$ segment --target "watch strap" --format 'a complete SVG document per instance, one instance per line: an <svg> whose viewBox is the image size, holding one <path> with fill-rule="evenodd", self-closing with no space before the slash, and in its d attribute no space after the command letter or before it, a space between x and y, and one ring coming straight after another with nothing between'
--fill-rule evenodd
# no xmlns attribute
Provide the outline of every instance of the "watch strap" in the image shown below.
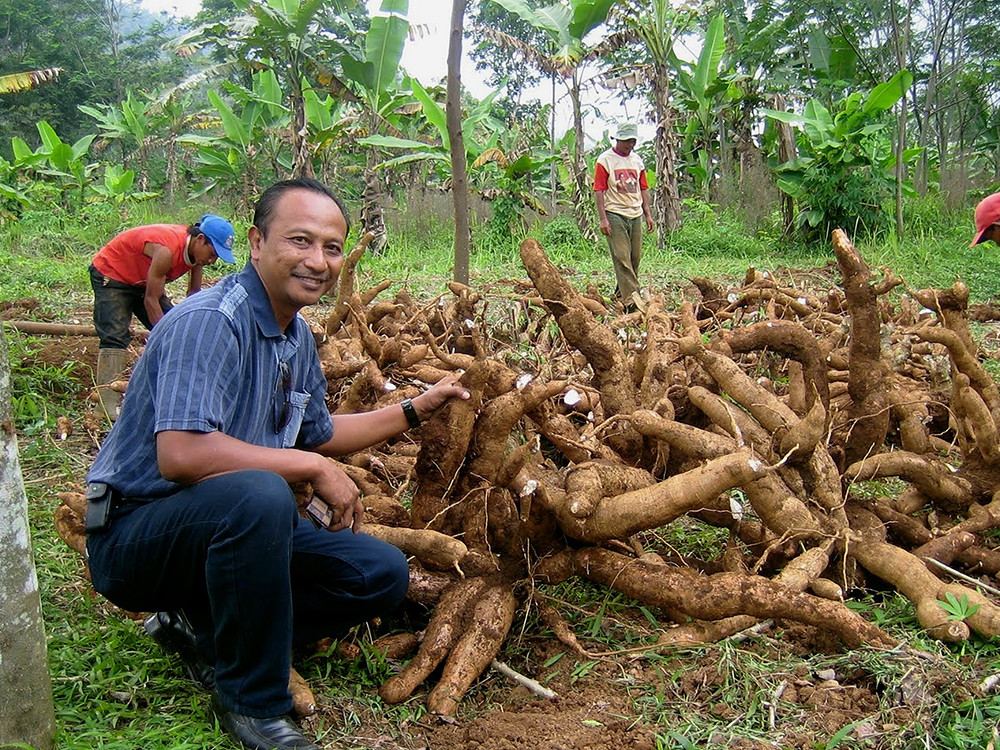
<svg viewBox="0 0 1000 750"><path fill-rule="evenodd" d="M400 404L410 428L418 428L421 424L421 419L411 399L406 397Z"/></svg>

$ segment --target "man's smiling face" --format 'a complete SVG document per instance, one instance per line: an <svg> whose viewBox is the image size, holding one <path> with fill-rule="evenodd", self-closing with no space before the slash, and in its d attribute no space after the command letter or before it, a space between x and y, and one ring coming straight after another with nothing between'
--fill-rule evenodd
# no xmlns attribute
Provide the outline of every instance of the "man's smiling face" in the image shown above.
<svg viewBox="0 0 1000 750"><path fill-rule="evenodd" d="M248 237L251 249L251 259L266 289L279 324L284 328L301 308L316 303L336 282L342 265L347 229L346 221L336 202L323 194L307 189L292 189L282 194L275 205L265 235L256 227L251 227Z"/></svg>

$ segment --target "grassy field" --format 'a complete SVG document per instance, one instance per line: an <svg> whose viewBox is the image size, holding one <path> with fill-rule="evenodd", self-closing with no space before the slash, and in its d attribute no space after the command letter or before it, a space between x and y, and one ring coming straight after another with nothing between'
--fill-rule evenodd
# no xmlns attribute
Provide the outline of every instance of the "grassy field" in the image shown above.
<svg viewBox="0 0 1000 750"><path fill-rule="evenodd" d="M226 212L218 207L169 209L151 204L118 206L99 204L88 206L84 214L70 216L41 212L27 213L20 222L0 229L0 293L5 301L29 296L43 300L49 313L76 312L91 299L87 268L90 256L115 232L142 223L194 221L205 210ZM806 269L823 268L834 261L829 243L807 244L782 238L777 220L751 234L739 216L731 212L717 213L710 205L694 204L686 210L684 225L671 236L664 250L657 249L652 237L646 237L641 282L653 290L670 290L694 277L741 277L749 266L776 272L783 268ZM871 268L889 267L912 288L947 287L960 278L970 287L972 302L1000 297L1000 252L990 243L971 248L967 245L973 234L971 211L949 213L929 200L908 204L905 241L887 235L855 241ZM388 278L401 285L438 294L452 274L453 256L449 198L438 194L412 198L409 204L388 211L389 245L379 256L364 258L358 270L362 284ZM583 239L570 214L564 214L527 227L576 286L593 283L605 294L612 292L614 281L603 238L593 241ZM473 286L499 279L525 277L517 252L521 236L496 237L485 220L474 226L474 248L469 265ZM237 235L236 259L241 264L247 257L247 217L232 217ZM218 275L230 270L220 263L206 275Z"/></svg>
<svg viewBox="0 0 1000 750"><path fill-rule="evenodd" d="M89 404L82 399L93 380L88 365L47 355L54 341L21 335L7 328L4 335L11 354L13 395L23 472L48 635L61 750L92 748L231 748L231 742L206 728L214 723L207 696L185 679L177 663L156 649L135 622L94 594L82 575L81 559L58 539L51 520L57 493L82 480L104 434L81 429L64 442L54 435L55 419L64 415L83 425ZM892 700L923 667L882 654L806 655L784 647L775 636L762 651L735 643L648 658L642 679L617 672L605 662L543 652L532 636L510 638L502 658L528 671L546 670L570 687L592 679L629 696L627 720L657 727L655 748L697 747L743 723L744 736L766 742L779 686L801 672L866 670L880 704L873 710L883 725L899 724L897 732L879 727L880 747L928 747L957 748L987 747L1000 717L1000 699L972 699L959 688L964 682L1000 671L997 645L977 639L957 647L912 638L916 628L910 606L897 595L862 599L854 604L892 634L929 653L934 675L949 675L954 684L948 700L921 707L905 718L891 710ZM158 221L189 221L202 209L169 210L149 204L129 207L92 206L84 216L34 214L0 230L0 303L34 297L39 303L23 315L36 320L89 323L91 298L87 267L92 253L111 235L127 226ZM693 277L741 278L749 265L779 275L789 268L804 274L832 263L829 245L800 245L782 240L776 229L750 234L739 217L692 205L685 225L662 251L647 237L642 282L674 299ZM907 240L884 237L858 243L869 265L891 267L912 289L949 286L959 277L970 286L973 302L1000 296L1000 254L994 245L969 248L971 211L949 215L929 201L909 206ZM418 748L413 732L428 723L421 697L395 707L383 705L374 691L394 667L377 659L350 660L313 656L297 662L314 688L333 707L309 725L329 747ZM360 287L388 278L428 300L441 293L451 274L451 239L447 200L438 195L389 214L390 244L379 256L365 259L360 268ZM559 604L578 632L609 653L644 642L651 615L619 595L577 584L543 592ZM607 295L614 285L604 245L582 239L569 216L529 228L577 289L592 283ZM515 238L496 238L480 223L472 263L472 285L486 288L502 279L524 278ZM463 705L460 721L471 721L493 708L503 708L510 685L494 675L482 680ZM682 672L706 661L725 678L695 701L667 688ZM702 528L691 527L670 543L678 548L721 543ZM411 608L383 627L418 627L426 613ZM830 732L815 747L847 746L843 737ZM539 629L528 614L514 626L524 634ZM736 717L714 708L722 705L743 707ZM237 237L245 236L246 220L236 219ZM238 261L247 257L245 240L237 249ZM355 637L363 646L372 634L360 631ZM219 266L208 273L210 279L230 270Z"/></svg>

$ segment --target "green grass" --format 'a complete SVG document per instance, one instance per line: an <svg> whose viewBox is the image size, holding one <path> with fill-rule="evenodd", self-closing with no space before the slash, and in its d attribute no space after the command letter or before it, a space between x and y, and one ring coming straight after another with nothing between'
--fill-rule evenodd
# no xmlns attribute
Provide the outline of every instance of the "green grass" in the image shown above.
<svg viewBox="0 0 1000 750"><path fill-rule="evenodd" d="M731 639L709 646L660 651L651 648L643 654L641 645L653 646L657 629L642 606L591 582L574 581L540 590L557 607L589 650L632 648L631 658L619 660L624 664L643 664L642 679L625 679L638 716L656 729L656 748L698 748L747 740L783 747L782 741L806 726L809 712L798 702L782 699L788 686L816 683L821 672L832 671L843 687L835 690L860 690L877 703L868 722L877 730L870 742L847 736L853 725L846 722L832 731L814 730L819 749L839 746L917 750L929 746L952 749L986 747L996 730L1000 696L971 697L971 684L1000 668L999 645L976 637L966 645L950 645L923 638L910 604L903 596L870 594L848 604L905 644L895 650L857 649L840 653L803 654L778 628L767 629L741 641ZM586 675L599 669L598 659L574 659L564 652L531 669Z"/></svg>
<svg viewBox="0 0 1000 750"><path fill-rule="evenodd" d="M43 340L5 331L11 355L14 408L47 632L59 731L56 746L61 750L92 748L230 748L234 745L210 728L214 723L207 696L185 679L178 662L152 647L139 625L97 597L82 577L82 561L57 538L52 522L57 493L82 480L103 434L80 429L65 443L52 436L56 417L65 414L83 426L86 407L79 397L79 364L26 365ZM799 670L856 671L877 686L888 722L890 697L919 664L864 650L838 656L802 656L782 649L779 635L762 635L756 648L732 643L666 654L647 653L642 660L658 678L629 684L637 717L657 727L657 748L704 747L712 738L769 736L770 700L781 680ZM110 235L128 225L158 221L188 221L213 207L169 211L152 203L128 207L125 216L108 205L90 207L84 216L33 214L0 232L0 299L7 301L33 296L40 301L36 319L89 321L91 293L86 269L94 252ZM694 206L662 252L646 238L642 282L674 299L693 276L742 278L748 265L780 275L784 269L821 269L833 260L829 246L803 246L782 240L772 228L750 236L736 216ZM870 597L851 604L872 620L941 661L956 678L949 697L916 714L899 729L897 748L924 747L931 726L935 748L985 747L1000 715L1000 698L963 696L958 685L973 675L1000 671L998 645L977 640L957 647L915 640L912 608L898 596L880 600ZM930 204L915 207L911 237L901 243L890 237L859 243L870 266L891 266L913 288L948 286L959 276L970 286L974 302L1000 295L1000 255L993 246L968 248L970 215L949 215ZM374 730L397 737L401 726L422 719L425 709L420 697L391 708L377 699L376 688L395 665L364 659L354 662L319 656L296 662L317 693L339 708L338 724L316 726L324 741L352 748L363 741L350 738ZM390 245L380 256L365 258L360 268L361 286L388 278L429 299L442 292L451 276L452 246L446 206L431 201L390 216ZM602 586L578 581L542 589L593 650L639 649L655 641L657 614ZM614 284L604 240L585 241L569 217L530 228L575 287L595 283L607 295ZM526 276L519 259L517 238L478 241L471 260L473 287ZM725 545L725 533L693 520L656 532L657 540L682 554L712 557ZM717 663L718 679L707 693L687 697L675 689L681 672L699 659ZM545 666L529 662L530 634L541 629L532 616L508 640L503 657L531 671ZM590 679L605 663L563 655L550 665L572 680ZM491 681L483 680L463 705L463 717L492 702ZM722 719L711 712L713 703L739 707L737 719ZM779 702L779 713L794 721L794 705ZM246 221L236 220L237 236L245 237ZM824 747L846 744L831 733ZM231 269L219 266L207 274L214 278ZM244 239L236 251L241 262L247 254ZM473 233L480 236L484 220L477 220Z"/></svg>

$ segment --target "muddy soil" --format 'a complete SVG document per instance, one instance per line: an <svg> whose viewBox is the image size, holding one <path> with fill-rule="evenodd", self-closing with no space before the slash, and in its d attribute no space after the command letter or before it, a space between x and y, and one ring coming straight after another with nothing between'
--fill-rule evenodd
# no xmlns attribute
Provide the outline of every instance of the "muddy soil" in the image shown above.
<svg viewBox="0 0 1000 750"><path fill-rule="evenodd" d="M557 660L553 659L567 648L554 638L534 638L518 667L559 696L547 701L489 669L466 698L456 720L426 715L404 726L389 727L368 709L319 696L319 714L302 722L308 727L359 725L352 731L345 747L368 747L389 750L654 750L658 748L721 747L743 750L810 750L826 746L839 734L845 747L902 748L922 729L928 729L936 702L966 698L976 687L962 684L950 666L928 655L905 655L907 680L891 685L868 668L864 656L849 654L826 634L808 626L780 622L744 641L650 657L640 654L576 661L568 654ZM426 697L418 691L416 702Z"/></svg>

